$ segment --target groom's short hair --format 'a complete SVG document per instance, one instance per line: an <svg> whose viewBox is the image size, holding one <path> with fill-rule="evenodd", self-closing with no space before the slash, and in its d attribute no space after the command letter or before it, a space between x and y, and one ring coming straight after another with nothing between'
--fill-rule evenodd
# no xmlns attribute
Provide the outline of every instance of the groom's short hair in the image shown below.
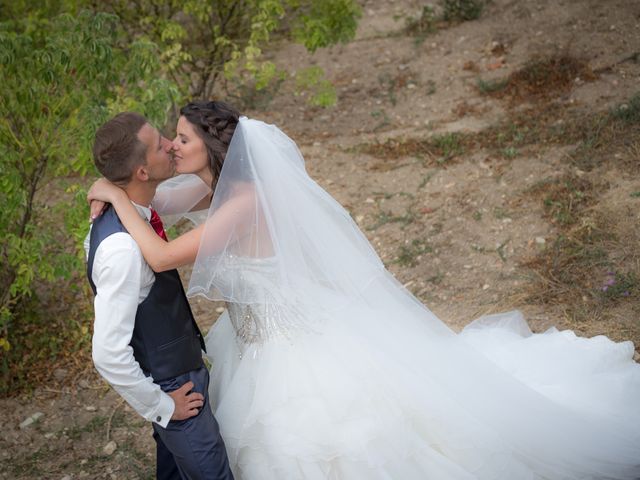
<svg viewBox="0 0 640 480"><path fill-rule="evenodd" d="M134 170L137 166L146 164L147 145L140 141L138 134L139 130L149 121L143 116L134 112L122 112L104 124L96 131L93 149L94 162L98 170L102 175L113 183L124 184L129 182Z"/></svg>

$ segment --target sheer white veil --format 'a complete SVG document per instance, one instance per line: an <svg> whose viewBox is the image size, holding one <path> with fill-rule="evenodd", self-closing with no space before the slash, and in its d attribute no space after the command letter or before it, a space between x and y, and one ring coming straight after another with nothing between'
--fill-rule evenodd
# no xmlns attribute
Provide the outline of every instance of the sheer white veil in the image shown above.
<svg viewBox="0 0 640 480"><path fill-rule="evenodd" d="M232 281L225 272L233 262L249 259L269 261L273 273L270 282L275 291L270 301L311 304L328 308L325 295L344 298L354 298L376 277L384 274L384 267L375 252L349 215L338 203L307 175L302 156L294 142L275 126L241 117L231 141L215 191L189 287L189 295L200 294L212 299L238 303L262 303L264 298L243 280Z"/></svg>
<svg viewBox="0 0 640 480"><path fill-rule="evenodd" d="M523 460L536 465L540 472L549 471L549 478L574 478L572 472L584 472L584 478L600 478L597 472L608 471L615 478L634 478L637 474L639 414L616 422L604 421L596 415L582 415L524 385L467 344L406 290L385 269L377 254L345 209L306 174L303 158L295 143L275 126L241 117L232 139L214 194L188 289L189 296L202 295L210 299L236 303L257 304L271 303L296 311L301 317L354 323L357 340L375 345L393 364L389 368L419 405L419 410L429 410L431 397L436 390L447 397L460 422L488 426L487 435L497 435L512 447Z"/></svg>

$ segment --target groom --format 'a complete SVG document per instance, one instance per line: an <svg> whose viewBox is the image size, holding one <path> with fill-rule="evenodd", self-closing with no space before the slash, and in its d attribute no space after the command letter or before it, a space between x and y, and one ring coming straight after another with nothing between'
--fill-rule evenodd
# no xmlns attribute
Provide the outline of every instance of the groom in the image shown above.
<svg viewBox="0 0 640 480"><path fill-rule="evenodd" d="M89 238L87 274L95 296L95 317L92 354L96 369L139 414L153 423L154 436L157 446L157 479L233 479L223 441L209 404L208 393L209 374L202 361L203 338L194 319L176 270L154 273L145 261L138 246L120 222L113 208L108 209L94 221ZM164 137L138 113L120 113L97 130L93 151L95 164L102 175L125 190L141 215L160 236L166 238L159 215L149 207L159 183L173 176L175 167L172 157L172 143Z"/></svg>

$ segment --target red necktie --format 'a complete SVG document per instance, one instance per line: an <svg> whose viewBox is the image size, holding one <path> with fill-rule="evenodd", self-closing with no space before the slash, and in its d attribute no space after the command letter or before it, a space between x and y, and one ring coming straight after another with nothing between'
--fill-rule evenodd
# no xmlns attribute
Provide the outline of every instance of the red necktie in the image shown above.
<svg viewBox="0 0 640 480"><path fill-rule="evenodd" d="M154 230L160 237L166 241L168 241L163 225L162 221L158 214L154 209L150 209L151 213L150 224Z"/></svg>

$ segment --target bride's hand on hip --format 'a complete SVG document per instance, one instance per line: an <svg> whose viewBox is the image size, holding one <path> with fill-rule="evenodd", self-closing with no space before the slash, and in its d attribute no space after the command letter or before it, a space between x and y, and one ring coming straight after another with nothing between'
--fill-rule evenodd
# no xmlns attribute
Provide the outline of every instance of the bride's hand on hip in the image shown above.
<svg viewBox="0 0 640 480"><path fill-rule="evenodd" d="M118 201L127 198L126 193L121 188L104 178L100 178L91 186L87 194L87 200L90 205L90 221L92 221L102 213L106 204L109 203L113 204Z"/></svg>

